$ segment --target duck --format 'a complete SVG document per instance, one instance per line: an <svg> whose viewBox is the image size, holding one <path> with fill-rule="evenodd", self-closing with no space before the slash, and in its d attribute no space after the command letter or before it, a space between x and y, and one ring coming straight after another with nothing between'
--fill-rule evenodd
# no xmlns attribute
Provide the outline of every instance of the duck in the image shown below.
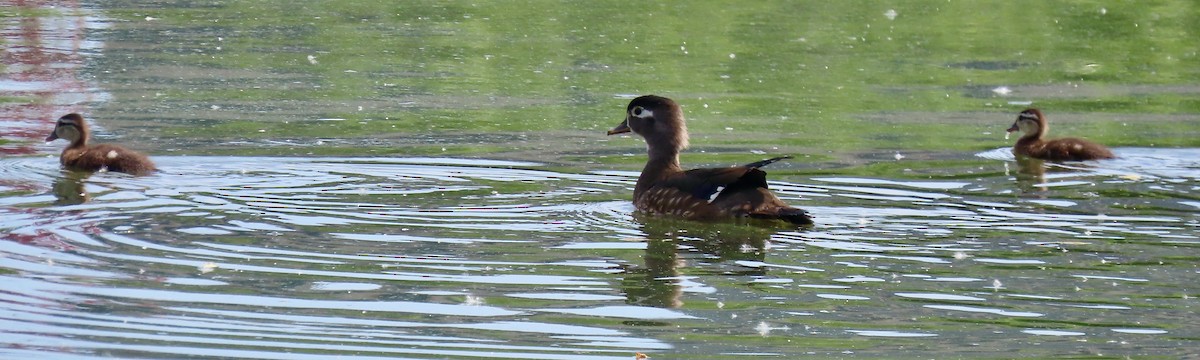
<svg viewBox="0 0 1200 360"><path fill-rule="evenodd" d="M1115 158L1114 154L1105 146L1085 140L1076 138L1063 138L1048 140L1042 138L1048 130L1048 124L1044 115L1039 109L1030 108L1022 111L1011 127L1007 129L1008 133L1019 131L1023 133L1014 146L1013 151L1014 155L1022 156L1051 161L1080 161Z"/></svg>
<svg viewBox="0 0 1200 360"><path fill-rule="evenodd" d="M628 104L624 120L607 132L608 136L632 132L644 138L648 149L648 160L634 187L633 202L637 210L646 214L674 216L703 221L725 218L744 218L780 220L797 225L808 226L813 225L812 217L804 210L789 206L768 189L765 172L760 168L792 156L782 156L733 167L682 170L678 156L689 144L689 136L682 110L678 103L669 98L655 95L644 95L634 99Z"/></svg>
<svg viewBox="0 0 1200 360"><path fill-rule="evenodd" d="M77 113L70 113L59 118L53 131L45 140L49 142L59 139L67 140L71 143L61 152L60 161L63 167L75 171L82 171L93 172L103 170L126 173L133 175L145 175L153 172L157 169L153 162L145 155L114 144L103 144L89 145L90 130L83 116Z"/></svg>

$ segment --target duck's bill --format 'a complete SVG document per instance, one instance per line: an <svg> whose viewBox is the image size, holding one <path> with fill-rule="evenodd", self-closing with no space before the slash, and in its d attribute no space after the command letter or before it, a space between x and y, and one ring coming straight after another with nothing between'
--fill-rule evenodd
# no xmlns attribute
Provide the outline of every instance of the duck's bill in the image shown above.
<svg viewBox="0 0 1200 360"><path fill-rule="evenodd" d="M1006 131L1010 133L1012 132L1016 132L1020 130L1017 124L1015 122L1011 127L1006 130Z"/></svg>
<svg viewBox="0 0 1200 360"><path fill-rule="evenodd" d="M48 142L53 141L59 139L59 138L56 132L52 132L49 136L46 137L45 141Z"/></svg>
<svg viewBox="0 0 1200 360"><path fill-rule="evenodd" d="M612 129L608 130L607 135L612 135L616 134L627 133L631 131L628 125L628 120L623 121L617 126Z"/></svg>

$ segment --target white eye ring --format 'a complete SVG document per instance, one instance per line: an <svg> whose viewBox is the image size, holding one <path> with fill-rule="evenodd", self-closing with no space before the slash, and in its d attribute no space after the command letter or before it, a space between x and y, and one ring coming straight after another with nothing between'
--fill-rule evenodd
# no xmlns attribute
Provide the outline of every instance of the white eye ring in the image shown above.
<svg viewBox="0 0 1200 360"><path fill-rule="evenodd" d="M630 112L632 116L644 119L653 117L653 112L649 110L639 106L633 108Z"/></svg>

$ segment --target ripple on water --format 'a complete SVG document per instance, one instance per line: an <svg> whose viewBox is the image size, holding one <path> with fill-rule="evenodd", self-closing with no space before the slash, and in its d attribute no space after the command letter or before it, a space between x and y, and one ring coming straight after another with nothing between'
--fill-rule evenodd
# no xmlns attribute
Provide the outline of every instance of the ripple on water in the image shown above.
<svg viewBox="0 0 1200 360"><path fill-rule="evenodd" d="M1111 169L1112 163L1054 165L1045 183L1087 182L1026 192L1005 175L937 181L824 176L797 184L772 181L772 190L818 216L818 226L807 231L650 220L635 217L627 198L637 173L617 170L575 174L540 170L536 163L427 158L163 158L155 158L168 171L143 178L99 173L64 191L88 196L79 203L63 202L55 187L63 175L48 159L0 159L0 174L11 174L0 201L4 279L15 291L0 291L7 329L35 322L41 328L4 334L46 349L68 342L84 351L141 351L169 357L191 349L189 355L271 357L277 348L419 357L461 357L610 359L641 350L734 353L708 350L710 341L677 336L720 329L733 342L764 346L764 354L798 355L791 347L757 343L807 329L808 323L850 324L919 317L923 329L968 325L967 333L989 333L986 337L904 330L823 327L807 335L855 333L859 338L921 337L954 345L968 340L999 348L1026 335L1055 335L1055 329L1028 329L1028 318L1079 325L1079 332L1122 339L1137 335L1141 343L1176 344L1162 328L1192 329L1192 325L1176 323L1191 298L1179 292L1173 265L1186 262L1180 250L1196 238L1195 201L1170 198L1192 184L1169 182L1189 174ZM1151 194L1152 202L1138 203L1129 192Z"/></svg>

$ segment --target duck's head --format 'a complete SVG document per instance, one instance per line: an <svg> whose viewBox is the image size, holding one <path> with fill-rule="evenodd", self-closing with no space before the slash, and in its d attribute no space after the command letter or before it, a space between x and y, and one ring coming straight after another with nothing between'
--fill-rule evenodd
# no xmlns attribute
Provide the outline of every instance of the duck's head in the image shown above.
<svg viewBox="0 0 1200 360"><path fill-rule="evenodd" d="M1023 133L1023 137L1035 136L1039 137L1046 132L1047 126L1046 121L1042 113L1037 108L1030 108L1021 112L1011 127L1007 129L1008 133L1019 131Z"/></svg>
<svg viewBox="0 0 1200 360"><path fill-rule="evenodd" d="M627 107L625 118L619 125L608 131L608 135L632 132L643 137L651 149L662 147L676 151L682 150L688 146L688 134L681 108L676 102L668 98L654 95L644 95L632 100Z"/></svg>
<svg viewBox="0 0 1200 360"><path fill-rule="evenodd" d="M88 132L87 125L83 117L76 113L71 113L63 116L58 119L54 131L44 140L48 142L58 139L64 139L74 143L84 138Z"/></svg>

